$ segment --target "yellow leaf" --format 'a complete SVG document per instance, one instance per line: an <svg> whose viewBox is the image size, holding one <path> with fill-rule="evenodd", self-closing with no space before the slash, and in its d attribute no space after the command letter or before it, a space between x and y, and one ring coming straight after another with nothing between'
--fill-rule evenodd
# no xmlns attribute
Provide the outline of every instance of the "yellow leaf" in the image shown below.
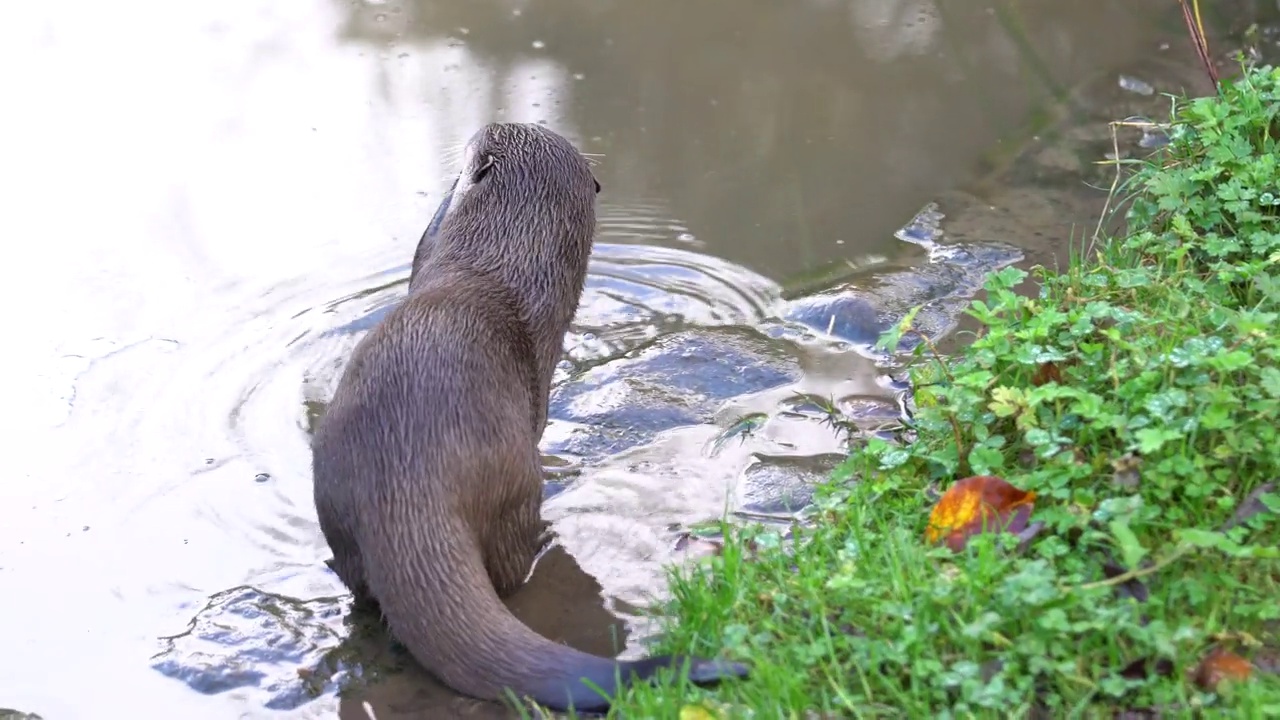
<svg viewBox="0 0 1280 720"><path fill-rule="evenodd" d="M702 705L687 705L681 708L679 715L679 720L719 720L719 716L711 710Z"/></svg>
<svg viewBox="0 0 1280 720"><path fill-rule="evenodd" d="M991 391L992 401L988 406L998 417L1008 417L1019 413L1025 405L1024 393L1019 389L1008 387L996 387Z"/></svg>

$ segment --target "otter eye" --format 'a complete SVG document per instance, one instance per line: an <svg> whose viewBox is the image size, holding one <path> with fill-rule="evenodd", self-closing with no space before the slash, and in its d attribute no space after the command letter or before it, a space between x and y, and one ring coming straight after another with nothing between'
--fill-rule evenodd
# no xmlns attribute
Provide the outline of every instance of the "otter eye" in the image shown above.
<svg viewBox="0 0 1280 720"><path fill-rule="evenodd" d="M593 176L593 180L596 194L599 194L601 191L601 186L599 182Z"/></svg>
<svg viewBox="0 0 1280 720"><path fill-rule="evenodd" d="M489 171L495 165L495 158L491 155L486 155L482 163L474 172L472 178L472 183L478 183Z"/></svg>

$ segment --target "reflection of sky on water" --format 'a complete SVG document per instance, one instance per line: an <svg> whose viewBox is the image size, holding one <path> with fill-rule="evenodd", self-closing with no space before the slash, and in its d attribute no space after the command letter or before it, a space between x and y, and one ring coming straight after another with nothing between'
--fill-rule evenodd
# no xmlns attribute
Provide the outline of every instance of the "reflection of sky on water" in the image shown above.
<svg viewBox="0 0 1280 720"><path fill-rule="evenodd" d="M182 628L208 592L253 581L312 593L325 584L305 493L245 489L272 459L305 456L305 442L289 416L298 385L276 356L293 348L288 316L362 289L379 272L403 266L451 173L459 146L481 124L496 117L550 121L572 136L560 109L573 82L553 59L533 57L496 76L467 49L440 39L376 57L340 38L346 8L333 2L180 4L142 0L132 3L19 3L0 25L0 80L11 108L0 136L0 189L7 198L0 231L14 245L1 287L10 338L21 338L21 350L10 355L10 402L24 411L0 417L10 450L0 487L0 562L9 602L0 624L7 651L0 661L4 703L55 717L87 717L104 707L182 708L186 717L226 718L228 698L200 696L145 667L157 635ZM237 403L277 408L229 422L223 408ZM272 447L244 446L227 432L241 432ZM292 488L291 472L272 469L273 483ZM71 677L82 700L64 692Z"/></svg>

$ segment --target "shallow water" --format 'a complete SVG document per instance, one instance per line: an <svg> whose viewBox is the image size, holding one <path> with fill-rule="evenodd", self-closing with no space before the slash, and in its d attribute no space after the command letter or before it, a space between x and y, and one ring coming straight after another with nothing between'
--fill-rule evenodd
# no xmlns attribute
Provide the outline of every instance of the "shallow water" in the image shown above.
<svg viewBox="0 0 1280 720"><path fill-rule="evenodd" d="M821 420L829 400L870 434L894 424L900 399L891 358L868 347L878 332L918 304L917 330L936 340L955 339L959 311L989 270L1011 263L1049 262L1094 226L1109 175L1091 162L1113 148L1105 122L1139 112L1162 118L1168 101L1121 77L1134 76L1161 92L1206 91L1174 3L1163 0L968 2L889 0L570 2L229 2L199 6L143 0L125 6L83 1L17 5L0 28L0 78L11 103L0 132L1 232L11 239L4 288L12 350L0 532L0 703L53 718L363 716L358 700L369 699L380 717L501 716L494 708L452 697L426 678L374 628L352 625L311 507L308 436L354 343L403 293L413 246L449 180L461 142L487 119L544 121L598 156L602 220L588 286L557 382L547 436L548 506L561 540L513 604L538 631L587 649L638 656L652 627L634 616L662 587L662 564L681 559L680 533L731 508L785 521L846 446ZM1210 18L1221 53L1254 17L1275 24L1273 4L1238 3L1236 18ZM1122 153L1138 153L1138 137L1122 137Z"/></svg>

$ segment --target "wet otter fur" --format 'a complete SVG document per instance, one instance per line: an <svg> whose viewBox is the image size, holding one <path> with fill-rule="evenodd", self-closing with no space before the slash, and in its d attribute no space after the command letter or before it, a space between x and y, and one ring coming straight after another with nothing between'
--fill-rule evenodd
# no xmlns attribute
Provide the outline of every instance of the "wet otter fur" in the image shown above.
<svg viewBox="0 0 1280 720"><path fill-rule="evenodd" d="M627 683L646 680L663 667L686 672L694 683L709 683L748 672L736 663L670 656L625 663L584 653L541 637L518 620L501 600L523 584L544 541L540 508L543 490L538 443L545 426L551 378L583 289L595 228L595 198L600 189L584 157L561 135L535 124L489 124L467 142L461 173L417 247L407 298L357 345L313 440L314 494L321 529L334 556L329 565L360 602L377 605L392 633L422 665L455 690L480 699L501 699L509 691L556 710L607 711L611 697Z"/></svg>

